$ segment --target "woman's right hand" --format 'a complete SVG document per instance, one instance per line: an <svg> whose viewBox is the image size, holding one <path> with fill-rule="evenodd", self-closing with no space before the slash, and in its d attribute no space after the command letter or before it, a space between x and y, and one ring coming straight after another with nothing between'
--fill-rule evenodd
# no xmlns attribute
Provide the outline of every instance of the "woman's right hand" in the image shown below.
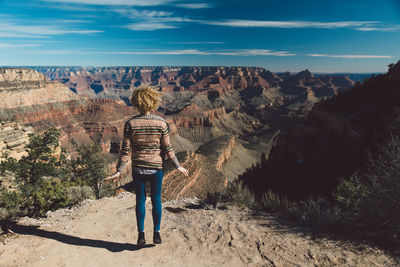
<svg viewBox="0 0 400 267"><path fill-rule="evenodd" d="M119 171L115 172L112 176L110 176L104 179L104 181L110 180L114 180L113 181L114 184L121 175L121 172L117 172Z"/></svg>
<svg viewBox="0 0 400 267"><path fill-rule="evenodd" d="M186 176L190 175L189 174L188 170L181 166L177 168L177 170L184 174Z"/></svg>

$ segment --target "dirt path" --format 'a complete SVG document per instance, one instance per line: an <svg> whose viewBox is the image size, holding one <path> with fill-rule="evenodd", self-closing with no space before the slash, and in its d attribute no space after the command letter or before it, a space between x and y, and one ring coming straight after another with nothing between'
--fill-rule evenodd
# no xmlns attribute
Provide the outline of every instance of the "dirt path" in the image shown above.
<svg viewBox="0 0 400 267"><path fill-rule="evenodd" d="M302 231L279 225L273 216L254 216L247 212L232 206L225 210L215 209L195 209L185 207L191 203L195 203L197 199L188 199L163 203L163 213L161 231L163 243L159 245L152 245L151 202L147 201L145 228L148 245L143 248L136 247L136 222L134 209L135 197L129 193L122 193L116 198L106 198L96 201L86 200L78 207L60 210L49 214L48 218L39 220L24 218L14 228L17 234L5 243L0 245L0 267L21 266L110 266L114 267L127 266L295 266L397 266L394 260L379 249L368 247L357 248L350 244L325 239L316 241ZM183 212L173 208L183 208Z"/></svg>

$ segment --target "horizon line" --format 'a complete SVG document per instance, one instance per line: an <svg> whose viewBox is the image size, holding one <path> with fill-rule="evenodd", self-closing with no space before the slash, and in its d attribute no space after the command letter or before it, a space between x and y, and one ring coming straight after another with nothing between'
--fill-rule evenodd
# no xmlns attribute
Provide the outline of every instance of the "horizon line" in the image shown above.
<svg viewBox="0 0 400 267"><path fill-rule="evenodd" d="M120 67L125 68L129 67L152 68L162 67L163 68L171 68L176 67L174 68L195 67L213 67L236 68L262 68L268 71L275 73L283 73L288 72L297 73L308 70L312 73L317 74L382 74L387 72L380 71L364 72L340 71L326 71L320 70L316 71L312 71L308 68L303 69L299 70L284 70L274 71L265 67L261 66L236 65L229 65L231 66L225 65L0 65L0 68L20 68L43 67L68 67L89 68L93 68L116 67Z"/></svg>

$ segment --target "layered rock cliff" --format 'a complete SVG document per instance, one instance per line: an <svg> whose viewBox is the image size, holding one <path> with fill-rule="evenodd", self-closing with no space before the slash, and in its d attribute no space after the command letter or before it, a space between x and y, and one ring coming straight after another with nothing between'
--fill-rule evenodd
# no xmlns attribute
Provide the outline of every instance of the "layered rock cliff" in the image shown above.
<svg viewBox="0 0 400 267"><path fill-rule="evenodd" d="M75 89L78 93L86 94L90 92L98 93L111 93L123 90L129 90L136 86L149 83L160 87L162 91L179 91L188 90L201 91L205 89L214 89L220 92L240 88L244 88L255 84L259 84L268 87L270 83L276 83L280 78L262 68L236 67L237 68L225 67L113 67L91 68L67 67L63 68L55 67L35 67L52 79L59 80L66 84L71 88Z"/></svg>
<svg viewBox="0 0 400 267"><path fill-rule="evenodd" d="M213 108L209 109L201 108L195 104L193 104L186 107L180 112L176 116L172 116L174 124L178 127L182 127L186 128L199 126L202 127L207 127L211 126L213 121L216 119L224 117L226 113L225 107Z"/></svg>
<svg viewBox="0 0 400 267"><path fill-rule="evenodd" d="M165 200L175 199L190 196L194 196L202 198L206 197L208 193L217 192L227 185L228 180L222 171L222 166L228 161L231 156L232 152L236 145L236 136L225 136L216 139L201 146L194 152L182 152L178 154L178 157L182 163L181 163L190 173L189 177L181 176L177 170L167 171L167 172L163 181L163 196Z"/></svg>
<svg viewBox="0 0 400 267"><path fill-rule="evenodd" d="M30 133L34 133L32 127L24 126L17 122L7 121L0 121L0 159L7 154L11 157L16 158L17 160L21 158L25 153L25 144L28 142Z"/></svg>
<svg viewBox="0 0 400 267"><path fill-rule="evenodd" d="M311 101L331 96L354 85L352 80L345 76L314 76L307 70L295 74L287 73L283 75L278 75L259 67L94 67L90 68L72 67L34 67L39 71L54 80L60 81L81 95L97 96L123 99L127 101L130 91L136 86L143 84L150 84L159 88L163 92L176 92L191 91L206 94L210 98L217 98L222 94L235 90L239 90L247 88L271 88L278 87L283 93L309 96Z"/></svg>
<svg viewBox="0 0 400 267"><path fill-rule="evenodd" d="M51 81L47 81L44 75L32 69L22 69L0 68L0 108L7 109L40 104L61 102L66 101L70 101L77 98L77 95L72 92L68 87L57 82Z"/></svg>

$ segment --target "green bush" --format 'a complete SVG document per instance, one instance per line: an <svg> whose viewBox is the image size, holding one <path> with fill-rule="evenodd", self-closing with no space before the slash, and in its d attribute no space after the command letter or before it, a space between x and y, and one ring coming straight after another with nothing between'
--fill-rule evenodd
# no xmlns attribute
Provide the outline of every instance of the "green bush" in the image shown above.
<svg viewBox="0 0 400 267"><path fill-rule="evenodd" d="M25 191L26 203L25 203L28 216L44 216L47 211L53 211L60 208L70 205L71 203L69 200L67 192L65 185L56 179L41 179L35 186Z"/></svg>
<svg viewBox="0 0 400 267"><path fill-rule="evenodd" d="M73 174L72 181L80 185L85 185L89 186L95 190L96 195L98 195L98 186L100 179L104 178L107 174L107 167L108 157L100 152L102 151L100 144L95 143L81 145L77 147L78 156L75 160L71 162L72 167L71 167Z"/></svg>
<svg viewBox="0 0 400 267"><path fill-rule="evenodd" d="M386 141L379 149L378 153L369 156L368 171L362 175L354 174L348 180L342 179L334 194L337 201L343 211L344 219L354 225L357 225L367 230L391 236L400 236L400 139L396 136L391 136Z"/></svg>
<svg viewBox="0 0 400 267"><path fill-rule="evenodd" d="M33 216L44 216L47 211L51 211L77 203L86 198L95 198L94 192L98 192L97 184L98 180L106 176L107 156L102 154L100 145L94 143L78 146L78 157L74 160L67 160L65 156L65 150L61 148L61 154L58 160L55 156L55 151L59 144L58 138L59 133L55 128L51 128L41 135L33 134L29 134L29 141L26 147L27 155L18 160L19 161L4 154L4 159L0 164L0 173L2 176L11 174L16 178L12 187L14 191L4 188L0 183L0 216L6 218L24 215ZM109 195L112 189L106 187L105 194Z"/></svg>
<svg viewBox="0 0 400 267"><path fill-rule="evenodd" d="M60 134L56 128L51 128L41 135L33 134L29 134L29 141L26 146L27 156L23 156L19 161L12 160L8 160L9 171L14 172L17 180L23 184L28 184L33 185L40 180L41 177L46 176L57 176L60 165L57 164L57 160L54 155L56 149L59 145L58 138Z"/></svg>
<svg viewBox="0 0 400 267"><path fill-rule="evenodd" d="M260 207L255 197L255 196L248 187L244 186L242 180L235 180L234 182L230 182L226 190L226 195L228 199L228 201L242 207L247 207L253 209L259 209Z"/></svg>
<svg viewBox="0 0 400 267"><path fill-rule="evenodd" d="M0 188L0 220L9 219L14 218L25 213L22 209L24 205L24 198L22 194L16 191L10 191L4 188Z"/></svg>
<svg viewBox="0 0 400 267"><path fill-rule="evenodd" d="M370 193L370 187L366 183L362 183L360 175L356 172L357 173L352 174L349 179L340 178L339 180L340 182L333 194L335 199L341 208L342 212L343 220L350 224L356 224L359 216L362 209L363 203Z"/></svg>

